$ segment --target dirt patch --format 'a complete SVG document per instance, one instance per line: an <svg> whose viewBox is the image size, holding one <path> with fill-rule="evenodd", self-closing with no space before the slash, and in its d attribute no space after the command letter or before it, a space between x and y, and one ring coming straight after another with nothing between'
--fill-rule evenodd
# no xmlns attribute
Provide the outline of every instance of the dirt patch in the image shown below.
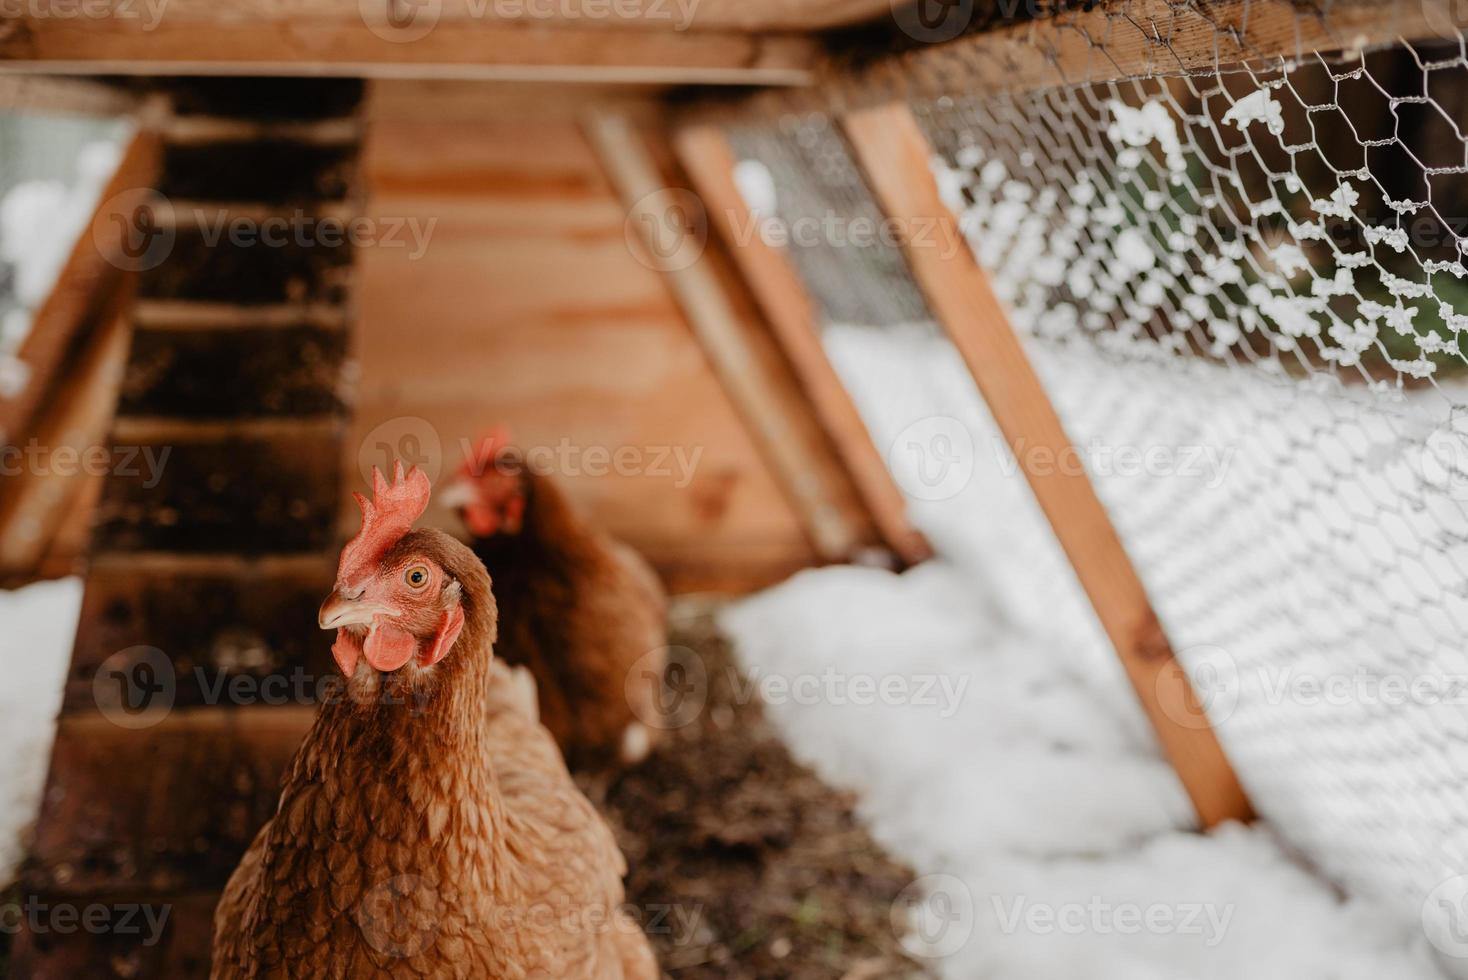
<svg viewBox="0 0 1468 980"><path fill-rule="evenodd" d="M902 953L892 922L893 902L915 874L886 855L854 818L854 798L829 786L793 760L757 703L740 704L733 681L731 652L706 615L678 631L672 641L697 653L709 679L707 704L694 721L670 734L644 763L624 773L582 776L583 788L611 820L629 864L628 899L643 918L666 974L679 980L723 980L912 978L932 976Z"/></svg>

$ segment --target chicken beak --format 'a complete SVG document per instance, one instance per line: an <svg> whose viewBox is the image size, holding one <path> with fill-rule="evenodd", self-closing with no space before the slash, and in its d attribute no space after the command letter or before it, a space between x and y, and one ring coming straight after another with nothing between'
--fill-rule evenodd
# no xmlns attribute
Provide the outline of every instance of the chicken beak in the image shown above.
<svg viewBox="0 0 1468 980"><path fill-rule="evenodd" d="M378 603L363 600L360 591L355 595L344 595L342 591L337 591L329 595L320 608L318 615L319 626L324 630L331 630L351 626L369 626L378 615L395 615L396 611Z"/></svg>

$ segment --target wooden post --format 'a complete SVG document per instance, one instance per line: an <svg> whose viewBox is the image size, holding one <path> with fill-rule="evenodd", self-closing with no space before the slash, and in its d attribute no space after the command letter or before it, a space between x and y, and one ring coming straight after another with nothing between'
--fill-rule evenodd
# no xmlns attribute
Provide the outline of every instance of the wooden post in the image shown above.
<svg viewBox="0 0 1468 980"><path fill-rule="evenodd" d="M718 230L797 376L887 544L905 563L914 564L932 556L930 544L906 519L906 503L849 394L822 346L817 312L794 268L781 251L769 245L754 229L755 221L734 180L735 157L720 128L713 126L691 126L678 131L673 142L680 161L706 207L711 224Z"/></svg>
<svg viewBox="0 0 1468 980"><path fill-rule="evenodd" d="M587 119L587 131L611 181L629 210L628 234L641 240L649 256L649 264L658 268L722 384L793 503L816 553L824 561L845 561L877 540L863 507L823 434L810 416L810 408L774 346L718 242L705 239L706 228L696 226L706 210L691 191L678 187L666 169L673 160L661 161L639 127L620 114L604 112Z"/></svg>
<svg viewBox="0 0 1468 980"><path fill-rule="evenodd" d="M1250 820L1253 810L1213 731L1200 711L1187 674L1179 667L1141 581L1087 475L1055 467L1038 474L1024 467L1019 446L1060 459L1076 452L987 277L968 248L935 248L928 241L961 242L959 223L943 202L929 167L930 147L906 104L894 103L851 114L844 124L877 199L888 216L911 227L934 226L940 234L923 238L927 248L904 235L912 271L937 320L943 324L968 366L1054 530L1117 653L1167 756L1192 800L1204 828L1229 819Z"/></svg>

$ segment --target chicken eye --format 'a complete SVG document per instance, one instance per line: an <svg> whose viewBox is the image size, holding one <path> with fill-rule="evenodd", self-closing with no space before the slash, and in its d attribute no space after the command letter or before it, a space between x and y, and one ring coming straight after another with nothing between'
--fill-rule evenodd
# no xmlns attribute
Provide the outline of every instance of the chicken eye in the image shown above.
<svg viewBox="0 0 1468 980"><path fill-rule="evenodd" d="M405 581L412 589L420 589L424 587L428 584L430 576L428 570L425 566L420 565L409 568L405 574Z"/></svg>

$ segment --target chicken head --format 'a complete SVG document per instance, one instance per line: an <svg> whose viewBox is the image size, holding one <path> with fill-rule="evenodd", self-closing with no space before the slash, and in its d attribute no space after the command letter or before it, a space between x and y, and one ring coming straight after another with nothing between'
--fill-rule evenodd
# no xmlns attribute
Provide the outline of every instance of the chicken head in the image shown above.
<svg viewBox="0 0 1468 980"><path fill-rule="evenodd" d="M334 589L319 609L319 626L337 633L331 652L341 672L350 679L363 663L374 671L393 672L412 661L425 668L437 663L450 651L464 626L461 586L429 549L417 546L417 536L408 533L427 507L431 489L427 475L414 467L405 476L401 462L397 463L391 484L374 467L372 500L354 493L362 512L362 528L343 548Z"/></svg>

